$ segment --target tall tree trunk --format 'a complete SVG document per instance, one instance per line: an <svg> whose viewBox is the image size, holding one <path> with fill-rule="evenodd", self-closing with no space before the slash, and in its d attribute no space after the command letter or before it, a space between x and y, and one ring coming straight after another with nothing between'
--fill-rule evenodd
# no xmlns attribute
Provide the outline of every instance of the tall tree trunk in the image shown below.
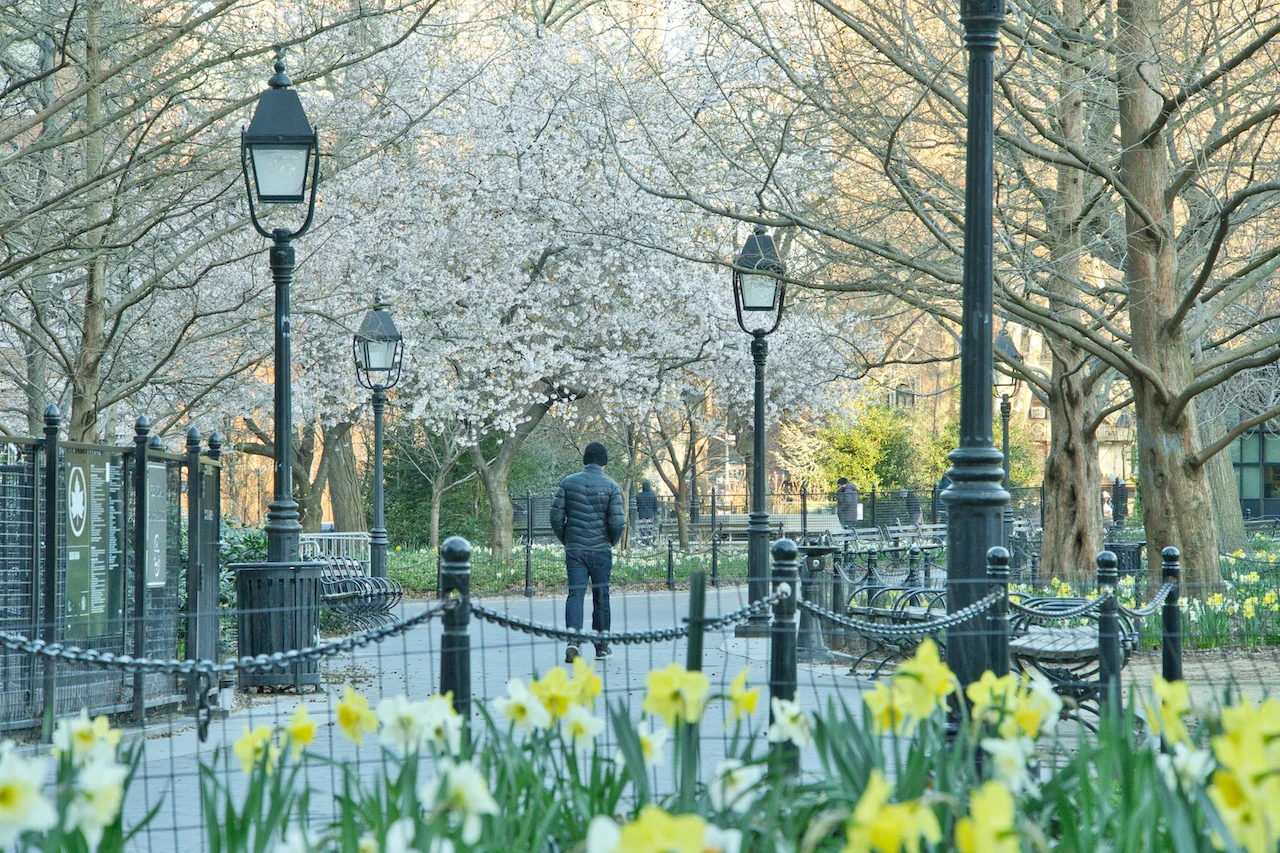
<svg viewBox="0 0 1280 853"><path fill-rule="evenodd" d="M1043 539L1041 549L1043 575L1060 576L1080 583L1096 575L1095 557L1102 544L1100 495L1101 477L1096 434L1096 387L1084 353L1065 337L1046 331L1053 355L1050 384L1046 398L1050 419L1050 441L1044 474ZM1079 317L1081 312L1073 306L1073 294L1078 292L1081 253L1080 222L1084 205L1083 173L1070 165L1058 166L1056 193L1048 220L1052 266L1048 281L1049 307L1055 314ZM1074 145L1084 144L1084 102L1081 84L1083 63L1078 60L1061 63L1058 101L1055 108L1059 134ZM1062 0L1062 16L1066 32L1077 33L1085 26L1081 0ZM1082 39L1063 37L1058 47L1067 55L1081 54Z"/></svg>
<svg viewBox="0 0 1280 853"><path fill-rule="evenodd" d="M95 442L98 396L101 386L101 362L105 347L106 285L106 261L102 251L104 240L103 227L91 227L85 235L86 279L80 346L71 374L71 408L68 430L70 441ZM102 3L91 0L86 11L85 78L96 79L102 71ZM87 177L96 179L102 172L105 160L103 132L97 129L85 138L85 168ZM98 126L103 120L102 86L93 84L86 92L85 124L90 127ZM106 219L107 208L102 187L95 187L89 192L90 200L85 209L86 224L91 226Z"/></svg>
<svg viewBox="0 0 1280 853"><path fill-rule="evenodd" d="M318 478L314 481L312 477L318 446L318 427L314 423L303 426L294 448L293 459L294 474L293 479L294 498L298 505L299 521L304 533L316 533L320 531L322 516L321 500L324 481Z"/></svg>
<svg viewBox="0 0 1280 853"><path fill-rule="evenodd" d="M366 505L359 474L350 424L343 424L341 430L326 429L324 434L325 446L324 453L332 457L328 467L328 491L333 513L335 531L358 532L368 531Z"/></svg>
<svg viewBox="0 0 1280 853"><path fill-rule="evenodd" d="M1193 381L1189 347L1181 323L1170 323L1177 306L1176 222L1166 191L1169 185L1166 130L1154 131L1164 105L1159 34L1161 20L1159 0L1117 0L1119 30L1116 51L1120 83L1121 177L1130 195L1125 207L1127 236L1126 278L1133 354L1146 369L1130 373L1137 415L1137 440L1149 565L1158 565L1161 548L1172 545L1181 549L1185 585L1191 595L1201 595L1219 586L1218 549L1207 479L1202 467L1189 463L1201 443L1194 404L1176 412L1170 407L1176 394Z"/></svg>
<svg viewBox="0 0 1280 853"><path fill-rule="evenodd" d="M440 541L440 518L443 499L447 490L441 486L439 477L431 485L430 513L429 530L429 547L433 550L438 549Z"/></svg>
<svg viewBox="0 0 1280 853"><path fill-rule="evenodd" d="M1218 546L1224 554L1247 546L1248 538L1245 530L1237 481L1228 450L1224 450L1205 461L1203 465L1209 485L1213 512L1213 520L1218 539ZM1227 429L1221 407L1208 404L1197 404L1197 412L1200 418L1201 430L1205 443L1212 443L1225 434Z"/></svg>
<svg viewBox="0 0 1280 853"><path fill-rule="evenodd" d="M509 491L509 475L516 455L530 435L550 409L550 403L545 401L527 407L521 423L514 433L502 437L497 456L492 460L486 460L482 449L477 442L469 450L474 468L485 489L491 512L491 547L495 562L506 562L510 560L513 543L513 507Z"/></svg>

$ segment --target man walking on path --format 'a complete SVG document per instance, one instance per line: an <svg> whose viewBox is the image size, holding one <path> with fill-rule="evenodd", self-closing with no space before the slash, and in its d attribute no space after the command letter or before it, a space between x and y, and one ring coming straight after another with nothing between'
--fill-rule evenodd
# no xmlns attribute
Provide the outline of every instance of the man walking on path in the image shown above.
<svg viewBox="0 0 1280 853"><path fill-rule="evenodd" d="M644 545L651 545L656 541L655 530L658 503L656 494L652 491L650 481L642 481L641 491L635 496L634 502L638 521L637 530L639 542Z"/></svg>
<svg viewBox="0 0 1280 853"><path fill-rule="evenodd" d="M836 510L838 519L844 528L851 529L856 527L858 511L858 491L856 486L848 481L847 478L841 477L838 481L838 487L836 491Z"/></svg>
<svg viewBox="0 0 1280 853"><path fill-rule="evenodd" d="M585 592L589 582L593 598L592 630L605 633L610 630L609 583L612 565L612 546L620 541L625 525L621 488L602 471L608 456L605 448L600 442L591 442L583 453L584 470L564 478L556 492L550 511L551 526L556 536L564 545L569 591L565 609L565 624L570 629L582 630ZM605 643L597 643L595 649L596 660L607 658L612 654ZM571 663L580 655L577 646L571 644L566 650L566 663Z"/></svg>

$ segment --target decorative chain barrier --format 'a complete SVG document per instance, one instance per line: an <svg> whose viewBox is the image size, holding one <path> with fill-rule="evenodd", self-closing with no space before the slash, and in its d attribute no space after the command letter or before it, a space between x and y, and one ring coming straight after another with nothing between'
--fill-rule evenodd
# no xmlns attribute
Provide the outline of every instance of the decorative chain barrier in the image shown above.
<svg viewBox="0 0 1280 853"><path fill-rule="evenodd" d="M797 602L798 607L820 618L860 634L883 637L902 638L923 637L952 626L960 624L984 613L1002 599L997 594L991 594L968 606L939 619L914 625L887 625L863 621L840 616L807 600L802 599Z"/></svg>
<svg viewBox="0 0 1280 853"><path fill-rule="evenodd" d="M195 714L199 739L204 742L213 713L209 698L215 675L240 671L248 672L286 667L300 660L314 661L382 641L406 632L459 605L460 599L452 598L435 604L415 616L314 646L266 655L228 659L221 664L206 660L167 660L143 658L31 639L18 634L0 631L0 645L20 653L128 673L176 674L196 677L200 703Z"/></svg>
<svg viewBox="0 0 1280 853"><path fill-rule="evenodd" d="M691 625L680 627L629 633L605 632L590 632L573 629L562 629L526 620L518 619L474 603L470 607L473 615L480 619L502 627L539 637L574 643L618 644L622 645L661 642L675 640L690 635ZM755 601L737 610L712 619L703 620L703 631L719 630L747 620L753 616L768 613L773 604L790 594L790 588L784 584L767 598Z"/></svg>
<svg viewBox="0 0 1280 853"><path fill-rule="evenodd" d="M1161 587L1151 601L1141 608L1131 609L1120 604L1118 610L1131 618L1143 618L1154 615L1172 592L1175 586L1174 582L1166 582Z"/></svg>
<svg viewBox="0 0 1280 853"><path fill-rule="evenodd" d="M1109 595L1100 595L1098 598L1075 607L1063 610L1045 610L1037 607L1024 605L1011 598L1009 602L1011 610L1042 621L1064 621L1084 616L1100 608Z"/></svg>

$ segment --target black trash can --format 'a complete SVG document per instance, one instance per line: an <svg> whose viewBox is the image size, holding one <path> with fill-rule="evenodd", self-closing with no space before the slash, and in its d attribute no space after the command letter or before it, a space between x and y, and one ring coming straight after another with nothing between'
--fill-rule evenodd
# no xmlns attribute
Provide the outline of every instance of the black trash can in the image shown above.
<svg viewBox="0 0 1280 853"><path fill-rule="evenodd" d="M1137 577L1141 572L1141 562L1142 550L1145 546L1145 541L1139 542L1127 542L1105 543L1104 548L1116 554L1118 566L1119 577Z"/></svg>
<svg viewBox="0 0 1280 853"><path fill-rule="evenodd" d="M237 601L237 635L239 656L270 655L308 647L318 643L318 620L322 563L267 563L232 564L236 577ZM239 673L239 687L242 691L251 688L313 687L318 690L320 685L319 661L302 659L287 667Z"/></svg>

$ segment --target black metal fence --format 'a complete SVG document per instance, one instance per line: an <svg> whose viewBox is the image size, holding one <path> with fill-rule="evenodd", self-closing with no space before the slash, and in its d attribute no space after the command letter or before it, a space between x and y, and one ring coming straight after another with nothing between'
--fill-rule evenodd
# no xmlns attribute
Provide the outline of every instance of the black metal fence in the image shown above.
<svg viewBox="0 0 1280 853"><path fill-rule="evenodd" d="M0 630L59 646L89 648L105 654L155 658L217 655L217 547L220 510L218 446L215 435L209 455L201 455L198 433L191 433L185 455L166 452L140 417L132 446L121 447L60 441L58 409L49 407L43 437L6 437L0 440ZM173 673L129 673L27 655L8 649L0 657L0 730L39 729L48 738L54 717L87 709L92 713L129 713L143 721L148 710L186 701L186 682Z"/></svg>

